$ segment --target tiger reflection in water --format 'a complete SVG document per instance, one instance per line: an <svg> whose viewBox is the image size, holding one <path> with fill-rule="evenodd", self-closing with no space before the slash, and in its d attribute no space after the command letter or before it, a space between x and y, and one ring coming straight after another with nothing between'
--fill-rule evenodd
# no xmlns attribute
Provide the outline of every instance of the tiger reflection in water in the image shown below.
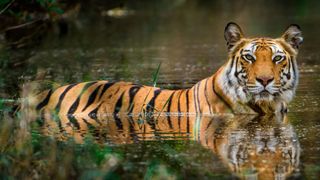
<svg viewBox="0 0 320 180"><path fill-rule="evenodd" d="M129 144L141 141L154 140L194 140L199 142L202 146L211 150L214 154L218 155L223 163L237 176L243 179L284 179L298 172L300 152L300 146L296 135L292 126L288 121L287 116L282 114L258 117L251 115L246 115L236 116L231 114L210 116L170 116L162 115L150 117L142 120L138 117L128 116L111 116L75 119L78 117L74 116L74 121L84 121L89 126L83 126L78 129L63 128L59 130L59 126L57 122L69 117L59 116L58 120L52 121L52 116L46 114L42 125L46 134L56 136L62 139L69 137L74 137L77 142L81 143L86 135L93 134L97 141L101 143L124 144Z"/></svg>
<svg viewBox="0 0 320 180"><path fill-rule="evenodd" d="M281 118L274 116L257 117L249 122L247 117L238 121L230 123L224 123L220 119L220 123L213 120L205 121L200 130L200 137L198 139L202 145L210 149L219 156L226 165L235 173L244 179L284 179L298 171L300 152L300 146L292 125L289 124L286 116ZM273 119L272 124L270 124L270 119Z"/></svg>

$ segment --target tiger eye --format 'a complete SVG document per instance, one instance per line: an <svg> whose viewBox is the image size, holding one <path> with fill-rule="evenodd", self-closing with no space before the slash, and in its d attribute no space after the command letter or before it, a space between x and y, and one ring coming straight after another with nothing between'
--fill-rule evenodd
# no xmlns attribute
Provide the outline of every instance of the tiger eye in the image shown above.
<svg viewBox="0 0 320 180"><path fill-rule="evenodd" d="M245 58L248 60L253 61L254 59L254 57L248 54L244 56L246 57Z"/></svg>
<svg viewBox="0 0 320 180"><path fill-rule="evenodd" d="M278 55L276 56L275 56L273 60L275 61L279 61L282 60L282 56Z"/></svg>

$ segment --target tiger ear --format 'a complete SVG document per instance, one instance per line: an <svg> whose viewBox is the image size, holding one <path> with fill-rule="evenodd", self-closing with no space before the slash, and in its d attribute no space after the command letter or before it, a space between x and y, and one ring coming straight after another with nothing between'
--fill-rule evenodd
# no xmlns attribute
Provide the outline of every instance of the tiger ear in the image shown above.
<svg viewBox="0 0 320 180"><path fill-rule="evenodd" d="M229 22L231 23L228 23L226 27L225 26L224 37L227 42L227 44L229 51L242 37L243 39L243 34L241 29L240 26L233 22Z"/></svg>
<svg viewBox="0 0 320 180"><path fill-rule="evenodd" d="M302 33L299 26L295 24L291 24L287 29L283 35L282 36L283 39L295 49L298 50L299 46L302 44L303 40Z"/></svg>

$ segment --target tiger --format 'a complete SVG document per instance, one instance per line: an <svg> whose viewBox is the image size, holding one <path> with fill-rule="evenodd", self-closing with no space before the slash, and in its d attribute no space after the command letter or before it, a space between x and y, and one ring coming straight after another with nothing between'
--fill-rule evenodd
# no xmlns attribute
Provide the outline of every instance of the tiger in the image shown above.
<svg viewBox="0 0 320 180"><path fill-rule="evenodd" d="M224 37L227 43L228 51L228 59L226 63L218 69L218 71L211 76L200 81L190 88L184 89L173 90L121 81L117 82L111 82L104 80L76 83L62 86L55 89L49 89L29 98L28 106L40 113L54 112L62 115L79 116L102 116L108 114L118 115L119 114L151 114L162 113L193 114L200 115L225 113L240 114L269 114L287 111L287 105L293 98L298 82L298 75L297 58L298 50L303 41L302 33L300 27L294 24L289 26L280 38L271 39L266 37L256 38L250 38L244 37L241 27L232 21L226 25L224 32ZM69 120L63 123L70 123Z"/></svg>

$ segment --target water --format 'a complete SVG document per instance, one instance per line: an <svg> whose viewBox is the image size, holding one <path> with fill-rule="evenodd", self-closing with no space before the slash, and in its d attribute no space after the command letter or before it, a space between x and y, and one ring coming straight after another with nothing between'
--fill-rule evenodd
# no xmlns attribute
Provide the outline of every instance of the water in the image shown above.
<svg viewBox="0 0 320 180"><path fill-rule="evenodd" d="M63 135L54 133L53 139L45 136L37 124L31 126L23 123L15 125L7 120L11 118L3 115L1 130L1 176L24 174L30 177L40 177L51 174L61 178L71 177L94 178L100 177L119 178L129 177L134 178L189 178L226 179L240 177L257 177L260 171L267 180L275 171L279 177L315 179L320 178L320 143L319 122L320 84L319 47L320 39L317 33L320 29L316 24L320 20L319 1L295 1L284 3L273 1L242 2L236 1L178 1L136 2L124 2L129 13L121 17L109 16L105 7L92 5L82 9L76 18L67 19L68 34L61 34L55 24L39 45L27 48L1 51L2 61L9 59L15 63L4 63L0 73L1 97L16 100L24 83L35 79L58 84L62 84L100 79L129 81L142 84L151 84L153 73L161 62L158 87L174 89L190 87L199 80L209 76L217 70L226 60L226 44L223 37L224 26L231 20L240 24L246 35L253 36L257 35L278 37L289 24L296 23L301 25L305 41L301 48L298 59L300 72L300 78L296 96L289 106L289 114L285 117L272 117L264 118L220 116L216 117L205 117L201 120L189 116L189 131L187 127L187 117L183 117L181 125L172 129L167 123L167 117L160 117L154 125L158 128L152 129L148 119L133 118L134 128L130 130L130 124L125 124L126 129L120 132L113 126L115 122L112 117L105 119L103 127L82 132L70 131ZM69 137L70 133L77 140L61 142L56 139ZM178 122L177 117L171 116L171 122ZM127 122L129 117L120 117L121 121ZM203 127L202 122L208 129L193 129L197 127ZM212 141L218 141L217 147L213 146ZM23 120L24 116L20 116L15 120ZM268 147L268 151L263 151L263 146ZM244 120L237 125L234 121ZM1 106L3 112L7 106ZM235 168L235 162L239 167Z"/></svg>

